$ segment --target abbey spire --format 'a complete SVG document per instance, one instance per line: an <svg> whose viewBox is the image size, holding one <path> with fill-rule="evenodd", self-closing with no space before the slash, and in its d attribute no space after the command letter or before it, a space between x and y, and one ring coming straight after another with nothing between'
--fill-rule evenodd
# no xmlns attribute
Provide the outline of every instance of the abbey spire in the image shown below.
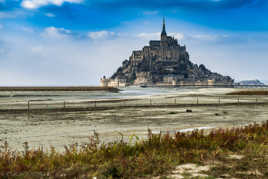
<svg viewBox="0 0 268 179"><path fill-rule="evenodd" d="M163 25L161 35L161 40L165 40L167 36L165 24L165 18L163 18Z"/></svg>

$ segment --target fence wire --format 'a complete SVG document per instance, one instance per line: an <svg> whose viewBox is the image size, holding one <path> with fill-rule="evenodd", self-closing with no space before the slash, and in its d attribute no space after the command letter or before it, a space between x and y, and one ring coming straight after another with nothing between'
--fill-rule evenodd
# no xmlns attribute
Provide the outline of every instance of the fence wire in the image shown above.
<svg viewBox="0 0 268 179"><path fill-rule="evenodd" d="M43 110L56 109L60 110L75 109L89 109L106 108L113 107L111 108L120 107L148 107L153 106L186 105L222 105L231 104L235 105L244 104L261 104L268 103L268 96L200 96L196 95L194 96L186 96L164 97L151 97L140 99L109 99L101 100L65 101L64 100L60 101L45 101L29 100L20 102L16 102L0 103L0 110L4 111L7 110L14 111L18 110L23 111L23 110L29 112L33 110Z"/></svg>

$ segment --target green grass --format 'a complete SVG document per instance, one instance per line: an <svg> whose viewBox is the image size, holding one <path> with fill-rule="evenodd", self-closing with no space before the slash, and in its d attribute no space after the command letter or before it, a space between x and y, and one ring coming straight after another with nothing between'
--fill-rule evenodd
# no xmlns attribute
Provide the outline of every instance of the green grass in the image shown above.
<svg viewBox="0 0 268 179"><path fill-rule="evenodd" d="M91 178L95 176L98 178L150 178L153 176L161 176L165 179L177 165L187 163L205 164L217 162L222 163L212 168L208 173L209 178L219 177L224 174L228 173L231 177L242 178L254 178L254 174L247 173L243 174L246 171L257 170L263 174L262 178L268 178L268 162L267 158L268 150L268 121L267 123L250 125L242 128L224 129L215 130L206 135L203 131L194 131L191 133L176 133L175 136L159 134L155 135L148 129L148 140L135 140L131 137L129 142L125 142L121 140L106 144L100 143L99 139L97 134L89 138L88 144L81 146L76 145L66 146L64 153L59 153L52 147L50 152L44 152L41 148L37 150L33 150L29 149L28 144L24 143L24 152L11 151L6 141L0 149L0 178ZM228 154L238 154L246 156L241 160L227 159Z"/></svg>

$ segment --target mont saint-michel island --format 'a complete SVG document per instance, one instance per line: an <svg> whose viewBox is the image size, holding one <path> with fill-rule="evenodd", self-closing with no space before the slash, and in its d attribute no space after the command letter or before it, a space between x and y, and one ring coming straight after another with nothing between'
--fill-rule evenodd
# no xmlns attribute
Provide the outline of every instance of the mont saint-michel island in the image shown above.
<svg viewBox="0 0 268 179"><path fill-rule="evenodd" d="M268 49L268 0L0 0L0 179L268 179Z"/></svg>
<svg viewBox="0 0 268 179"><path fill-rule="evenodd" d="M197 86L201 85L205 86L222 85L231 85L235 82L231 77L212 72L202 64L201 65L193 64L190 60L190 56L185 45L180 45L175 37L167 36L165 18L163 20L162 30L160 40L152 40L149 42L149 46L144 46L142 50L134 50L128 60L124 60L122 64L113 75L109 78L104 77L100 79L101 86L118 87L123 87L135 85L136 86L161 86L174 85L187 86Z"/></svg>

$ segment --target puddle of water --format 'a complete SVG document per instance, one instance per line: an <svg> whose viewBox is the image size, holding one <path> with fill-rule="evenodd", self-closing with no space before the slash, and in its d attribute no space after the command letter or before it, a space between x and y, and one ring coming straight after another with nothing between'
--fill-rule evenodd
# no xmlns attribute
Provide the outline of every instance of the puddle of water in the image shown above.
<svg viewBox="0 0 268 179"><path fill-rule="evenodd" d="M161 133L172 133L183 132L181 133L191 132L197 130L203 130L212 129L215 127L196 127L194 128L189 128L177 130L173 130L165 131L163 132L162 130ZM152 131L153 134L159 134L160 132L161 131Z"/></svg>

